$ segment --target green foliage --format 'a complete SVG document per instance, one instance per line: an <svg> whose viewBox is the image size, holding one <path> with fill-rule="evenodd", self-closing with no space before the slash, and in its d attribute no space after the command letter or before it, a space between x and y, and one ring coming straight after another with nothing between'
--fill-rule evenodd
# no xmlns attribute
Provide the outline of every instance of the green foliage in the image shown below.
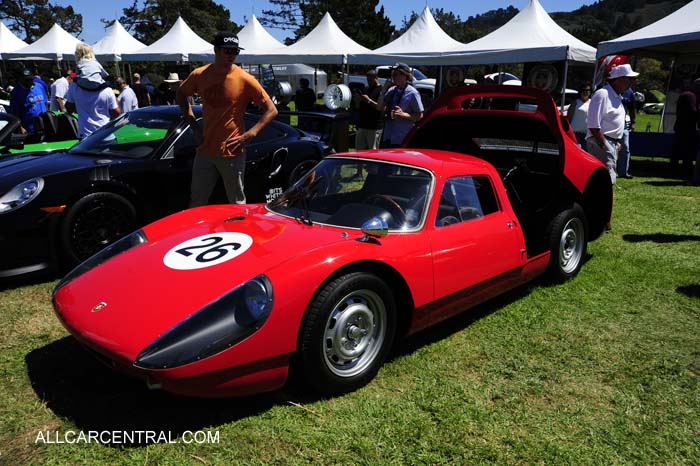
<svg viewBox="0 0 700 466"><path fill-rule="evenodd" d="M270 0L271 4L275 5L277 9L263 10L260 20L261 24L275 28L294 31L296 41L301 39L317 25L326 13L330 13L333 19L341 30L358 43L371 49L377 48L386 44L391 40L394 29L382 6L377 9L379 0L358 0L351 2L344 0Z"/></svg>
<svg viewBox="0 0 700 466"><path fill-rule="evenodd" d="M56 22L66 31L76 36L82 33L82 15L75 13L72 6L63 7L51 3L47 0L3 0L0 4L0 20L5 21L7 26L24 40L28 42L32 42L44 35Z"/></svg>
<svg viewBox="0 0 700 466"><path fill-rule="evenodd" d="M212 42L217 31L228 30L237 31L241 28L230 19L230 13L228 9L212 0L145 0L144 5L140 9L138 0L133 0L132 6L123 9L123 14L119 19L120 23L139 40L147 44L151 44L164 35L175 22L180 15L192 30L206 41ZM109 21L102 19L103 23L108 25Z"/></svg>
<svg viewBox="0 0 700 466"><path fill-rule="evenodd" d="M670 14L691 1L689 0L601 0L590 5L584 6L572 12L560 13L552 13L551 16L558 24L580 40L594 46L600 42L622 36L656 21Z"/></svg>

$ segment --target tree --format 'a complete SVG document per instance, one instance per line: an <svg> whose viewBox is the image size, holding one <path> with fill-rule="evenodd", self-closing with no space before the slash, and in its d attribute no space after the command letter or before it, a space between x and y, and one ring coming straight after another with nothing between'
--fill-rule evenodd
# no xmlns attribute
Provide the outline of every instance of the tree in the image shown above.
<svg viewBox="0 0 700 466"><path fill-rule="evenodd" d="M23 41L32 42L41 37L56 23L69 33L77 36L82 33L82 15L75 13L72 6L64 7L55 5L46 0L3 0L0 4L0 20L6 20L8 28L20 36L24 36Z"/></svg>
<svg viewBox="0 0 700 466"><path fill-rule="evenodd" d="M382 46L389 42L395 29L386 15L383 7L378 7L379 0L358 0L351 2L344 0L269 0L271 4L277 5L277 9L269 10L263 10L260 20L263 25L276 28L294 31L296 40L302 38L312 30L320 21L326 12L330 13L340 29L355 41L371 49Z"/></svg>
<svg viewBox="0 0 700 466"><path fill-rule="evenodd" d="M139 7L138 0L133 0L132 6L123 9L123 15L118 19L124 28L133 33L135 38L147 44L154 42L162 36L175 22L180 15L197 35L211 43L217 31L226 30L237 31L241 28L230 19L230 13L228 9L212 0L145 0L142 8ZM106 25L112 22L102 18L101 21Z"/></svg>

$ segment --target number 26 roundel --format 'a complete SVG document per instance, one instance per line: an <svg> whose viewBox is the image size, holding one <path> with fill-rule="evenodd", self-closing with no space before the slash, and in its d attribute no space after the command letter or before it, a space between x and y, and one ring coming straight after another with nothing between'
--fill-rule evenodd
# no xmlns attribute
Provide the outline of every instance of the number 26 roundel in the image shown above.
<svg viewBox="0 0 700 466"><path fill-rule="evenodd" d="M165 255L163 261L166 266L178 270L193 270L217 265L237 257L249 249L253 241L249 235L236 232L222 232L196 237L181 243L169 250Z"/></svg>

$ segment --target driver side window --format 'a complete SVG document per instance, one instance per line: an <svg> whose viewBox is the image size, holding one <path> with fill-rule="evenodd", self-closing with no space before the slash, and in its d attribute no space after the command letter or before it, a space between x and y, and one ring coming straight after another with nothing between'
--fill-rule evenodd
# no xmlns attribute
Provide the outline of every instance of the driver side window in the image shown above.
<svg viewBox="0 0 700 466"><path fill-rule="evenodd" d="M441 227L463 222L482 217L498 211L498 206L490 179L486 176L466 176L449 179L445 184L441 196L435 226Z"/></svg>

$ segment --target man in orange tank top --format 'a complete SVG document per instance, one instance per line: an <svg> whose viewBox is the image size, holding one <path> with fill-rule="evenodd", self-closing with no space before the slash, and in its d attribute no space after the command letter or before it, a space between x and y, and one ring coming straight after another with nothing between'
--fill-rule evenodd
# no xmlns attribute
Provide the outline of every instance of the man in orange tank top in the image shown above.
<svg viewBox="0 0 700 466"><path fill-rule="evenodd" d="M186 120L191 127L198 146L193 168L190 207L206 205L220 175L223 180L230 203L245 203L244 185L245 153L246 144L253 140L262 129L277 116L277 109L258 81L235 64L240 49L237 34L230 32L220 32L215 36L214 45L215 58L214 63L195 69L181 84L176 93L176 100ZM263 114L255 125L246 131L244 121L246 109L251 102L263 110ZM187 97L198 94L202 99L203 130L198 125Z"/></svg>

